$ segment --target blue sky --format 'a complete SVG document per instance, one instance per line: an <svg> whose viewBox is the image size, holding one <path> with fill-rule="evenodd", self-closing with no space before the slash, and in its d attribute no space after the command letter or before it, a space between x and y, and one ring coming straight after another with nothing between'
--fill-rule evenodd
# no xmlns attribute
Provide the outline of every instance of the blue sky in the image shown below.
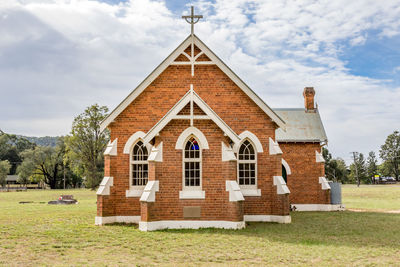
<svg viewBox="0 0 400 267"><path fill-rule="evenodd" d="M366 0L353 1L343 0L330 1L296 0L283 1L217 0L213 1L113 0L1 0L0 6L0 129L6 132L36 136L68 134L74 117L91 104L98 103L112 109L120 102L189 34L190 28L181 18L184 12L188 13L190 4L194 4L196 12L205 16L196 26L196 34L256 92L272 107L303 107L302 89L307 86L315 86L316 98L329 140L329 149L336 155L348 159L350 151L368 152L372 150L377 152L387 135L400 128L400 0L388 0L384 1Z"/></svg>

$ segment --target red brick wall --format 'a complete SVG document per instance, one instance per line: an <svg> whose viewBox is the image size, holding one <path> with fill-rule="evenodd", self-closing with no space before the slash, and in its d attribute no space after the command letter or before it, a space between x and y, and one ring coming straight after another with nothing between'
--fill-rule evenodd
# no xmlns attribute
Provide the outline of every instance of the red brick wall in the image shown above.
<svg viewBox="0 0 400 267"><path fill-rule="evenodd" d="M291 171L291 175L288 175L287 180L287 184L290 191L290 204L330 204L330 195L329 190L322 190L321 185L319 182L319 177L325 176L324 163L317 163L316 160L315 151L320 152L321 148L319 143L280 143L279 145L283 152L283 159L289 164Z"/></svg>
<svg viewBox="0 0 400 267"><path fill-rule="evenodd" d="M190 66L170 66L157 78L110 124L111 140L118 138L118 155L111 158L110 176L114 177L114 183L109 197L103 199L102 206L103 210L107 205L115 205L114 211L116 215L140 215L140 209L139 198L125 198L125 192L129 187L129 155L123 153L124 144L132 134L138 131L148 132L176 103L189 89L191 84L202 99L238 134L247 129L257 136L263 145L264 153L258 153L258 184L262 192L262 197L245 197L244 214L273 214L280 215L287 214L288 210L284 200L276 195L276 188L273 184L272 177L281 174L281 156L269 155L268 146L268 137L274 138L275 134L276 124L239 88L215 65L195 66L195 77L191 76ZM233 218L221 209L213 206L228 207L234 202L226 202L229 194L225 190L225 177L222 171L233 167L223 167L226 162L221 163L221 140L228 142L219 128L210 121L195 121L194 126L203 131L209 143L210 149L204 150L203 175L203 187L206 192L206 200L184 200L186 203L178 203L179 208L183 205L203 205L202 212L204 219ZM184 201L178 199L182 181L182 156L180 150L175 150L175 143L180 133L189 126L189 121L177 121L173 120L164 129L157 138L157 142L164 141L163 161L156 169L157 180L160 180L160 192L156 193L156 202L152 208L161 207L157 212L164 218L182 218L182 208L174 210L170 201ZM176 186L176 191L164 191L167 182ZM231 180L233 175L228 175ZM209 203L204 206L203 202Z"/></svg>

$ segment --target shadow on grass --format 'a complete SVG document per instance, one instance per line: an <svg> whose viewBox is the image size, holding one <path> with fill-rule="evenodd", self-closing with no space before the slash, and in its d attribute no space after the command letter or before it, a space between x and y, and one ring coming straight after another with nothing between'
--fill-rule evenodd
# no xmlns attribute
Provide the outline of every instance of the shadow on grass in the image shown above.
<svg viewBox="0 0 400 267"><path fill-rule="evenodd" d="M291 212L292 224L264 223L247 223L245 229L239 230L231 230L208 228L203 228L198 230L188 229L168 229L157 231L165 233L166 232L197 235L218 233L218 234L228 235L251 236L274 242L281 242L311 246L317 245L338 246L364 247L368 246L373 247L383 247L398 248L400 237L400 214L387 214L371 212L359 213L361 212Z"/></svg>

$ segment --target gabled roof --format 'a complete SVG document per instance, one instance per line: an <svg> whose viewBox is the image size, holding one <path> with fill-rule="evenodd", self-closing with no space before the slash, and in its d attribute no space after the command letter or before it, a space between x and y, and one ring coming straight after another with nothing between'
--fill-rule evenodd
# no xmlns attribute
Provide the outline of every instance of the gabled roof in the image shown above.
<svg viewBox="0 0 400 267"><path fill-rule="evenodd" d="M317 108L315 112L308 112L303 108L283 108L281 109L273 109L277 114L285 120L286 124L286 131L279 129L276 130L276 140L279 142L327 142L327 137Z"/></svg>
<svg viewBox="0 0 400 267"><path fill-rule="evenodd" d="M173 108L169 110L163 118L154 125L144 137L143 139L145 143L149 143L172 119L178 119L177 114L192 100L203 110L207 117L213 121L234 143L240 143L240 137L219 117L200 97L194 90L192 95L190 89L174 106Z"/></svg>
<svg viewBox="0 0 400 267"><path fill-rule="evenodd" d="M101 122L100 129L102 131L131 103L170 65L171 65L178 56L184 52L187 47L191 44L191 34L161 63L161 64L146 77L144 81L139 84L106 118ZM194 34L194 44L209 58L240 88L275 122L281 128L285 129L285 122L251 89L218 57Z"/></svg>

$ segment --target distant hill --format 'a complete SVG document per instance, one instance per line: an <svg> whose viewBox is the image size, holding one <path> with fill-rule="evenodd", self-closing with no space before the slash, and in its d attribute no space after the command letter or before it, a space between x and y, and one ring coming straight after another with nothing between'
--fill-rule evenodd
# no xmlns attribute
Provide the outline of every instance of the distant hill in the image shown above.
<svg viewBox="0 0 400 267"><path fill-rule="evenodd" d="M56 136L52 136L38 137L33 137L18 135L18 137L22 137L30 141L31 142L41 146L46 146L55 147L58 139L60 137Z"/></svg>

